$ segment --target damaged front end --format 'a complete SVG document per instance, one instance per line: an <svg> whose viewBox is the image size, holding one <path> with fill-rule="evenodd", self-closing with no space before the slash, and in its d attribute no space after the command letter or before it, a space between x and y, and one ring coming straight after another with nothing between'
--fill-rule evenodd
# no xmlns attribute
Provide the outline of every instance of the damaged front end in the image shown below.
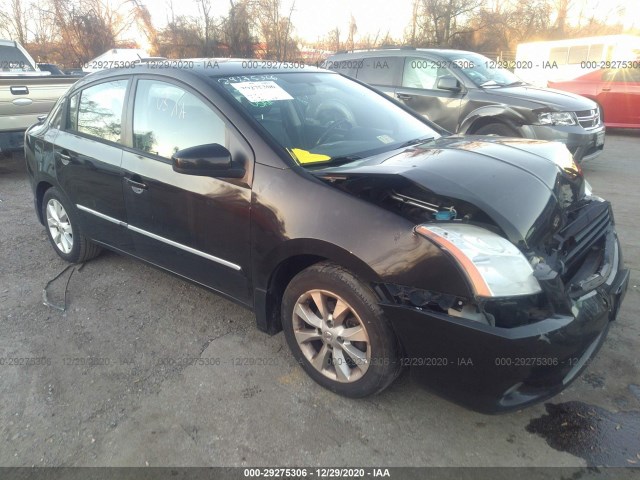
<svg viewBox="0 0 640 480"><path fill-rule="evenodd" d="M356 168L351 172L339 171L324 172L322 178L348 193L397 213L415 224L415 233L436 245L449 256L452 265L464 275L469 286L469 296L453 295L434 286L429 289L385 283L374 286L383 308L404 348L403 364L412 367L413 376L440 394L474 409L489 413L513 410L549 397L566 387L586 366L604 340L610 321L614 320L627 288L629 273L624 269L610 204L592 195L578 167L572 162L566 165L548 163L535 171L532 166L514 185L506 187L499 182L512 179L480 172L473 181L454 183L453 169L436 162L414 161L410 169L379 172L374 169ZM421 152L427 159L432 152Z"/></svg>

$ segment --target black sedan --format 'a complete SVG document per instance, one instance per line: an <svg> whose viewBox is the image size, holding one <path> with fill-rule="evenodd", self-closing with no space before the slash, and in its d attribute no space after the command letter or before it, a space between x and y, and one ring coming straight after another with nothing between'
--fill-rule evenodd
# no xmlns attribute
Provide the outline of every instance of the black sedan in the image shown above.
<svg viewBox="0 0 640 480"><path fill-rule="evenodd" d="M58 102L45 121L28 129L24 149L37 213L57 254L69 262L84 262L97 255L102 247L136 257L219 293L255 311L258 328L271 334L283 330L294 357L315 381L336 393L357 398L382 391L407 366L420 381L451 399L483 412L497 412L521 407L554 395L578 376L601 345L626 291L629 271L624 269L610 204L593 194L565 145L534 140L473 136L447 136L440 128L368 86L329 71L248 61L219 62L204 60L159 69L149 64L97 73L80 80Z"/></svg>

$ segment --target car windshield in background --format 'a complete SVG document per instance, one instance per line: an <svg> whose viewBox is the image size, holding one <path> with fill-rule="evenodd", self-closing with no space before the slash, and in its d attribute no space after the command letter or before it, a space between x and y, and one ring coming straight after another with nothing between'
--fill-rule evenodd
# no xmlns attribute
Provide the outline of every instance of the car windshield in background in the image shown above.
<svg viewBox="0 0 640 480"><path fill-rule="evenodd" d="M479 54L467 53L455 53L447 56L449 60L455 64L474 84L481 87L502 86L522 84L521 79L511 72L503 68L498 67L497 62Z"/></svg>
<svg viewBox="0 0 640 480"><path fill-rule="evenodd" d="M423 142L440 136L435 130L380 95L357 83L335 74L315 72L299 72L214 78L218 83L263 127L278 144L287 149L298 163L305 166L344 163L411 144Z"/></svg>

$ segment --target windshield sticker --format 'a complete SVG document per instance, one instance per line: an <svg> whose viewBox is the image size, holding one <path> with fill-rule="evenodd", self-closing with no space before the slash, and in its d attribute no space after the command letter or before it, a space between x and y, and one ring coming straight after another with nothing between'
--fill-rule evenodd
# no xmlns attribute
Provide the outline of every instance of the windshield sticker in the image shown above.
<svg viewBox="0 0 640 480"><path fill-rule="evenodd" d="M331 157L327 155L313 153L302 149L294 148L289 150L297 161L301 164L307 164L312 163L323 162L331 160Z"/></svg>
<svg viewBox="0 0 640 480"><path fill-rule="evenodd" d="M387 144L389 143L393 143L395 140L391 137L388 135L379 135L381 136L377 136L376 138L383 143Z"/></svg>
<svg viewBox="0 0 640 480"><path fill-rule="evenodd" d="M233 88L237 90L251 102L263 102L281 100L292 100L293 98L283 89L273 81L259 81L255 82L245 82L232 84Z"/></svg>

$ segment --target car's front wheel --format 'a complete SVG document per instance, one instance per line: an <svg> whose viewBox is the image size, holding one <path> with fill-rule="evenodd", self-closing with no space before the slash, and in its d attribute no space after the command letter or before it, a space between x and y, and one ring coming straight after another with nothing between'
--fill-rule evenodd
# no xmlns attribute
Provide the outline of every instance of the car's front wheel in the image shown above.
<svg viewBox="0 0 640 480"><path fill-rule="evenodd" d="M98 255L101 249L84 236L74 212L64 197L54 186L45 192L42 204L42 216L44 220L48 237L56 252L60 257L69 262L74 263L84 262Z"/></svg>
<svg viewBox="0 0 640 480"><path fill-rule="evenodd" d="M400 371L397 340L371 290L348 271L334 264L323 262L307 268L292 279L284 294L282 304L282 323L287 342L293 354L303 368L316 382L334 392L349 397L362 397L380 392L392 383Z"/></svg>

